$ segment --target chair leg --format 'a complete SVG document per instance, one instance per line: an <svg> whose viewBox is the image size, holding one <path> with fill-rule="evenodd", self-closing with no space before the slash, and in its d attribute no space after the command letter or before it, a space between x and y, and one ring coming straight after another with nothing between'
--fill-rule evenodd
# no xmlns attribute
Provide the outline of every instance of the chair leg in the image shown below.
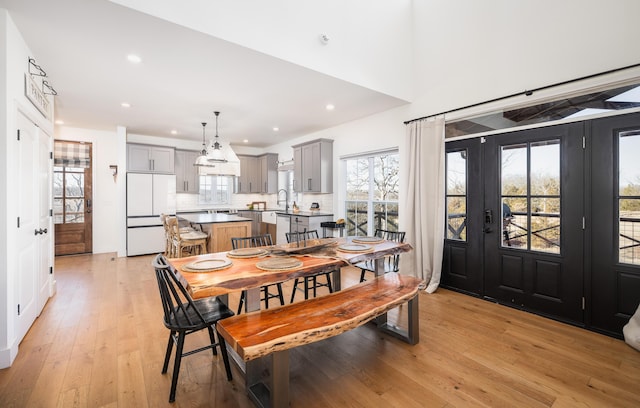
<svg viewBox="0 0 640 408"><path fill-rule="evenodd" d="M364 282L366 279L365 280L365 275L366 269L361 269L360 282Z"/></svg>
<svg viewBox="0 0 640 408"><path fill-rule="evenodd" d="M242 307L245 302L246 298L246 291L243 290L241 293L237 312L238 316L242 311Z"/></svg>
<svg viewBox="0 0 640 408"><path fill-rule="evenodd" d="M329 293L333 293L333 287L331 277L331 273L326 273L325 276L326 276L329 292Z"/></svg>
<svg viewBox="0 0 640 408"><path fill-rule="evenodd" d="M226 343L223 337L218 333L217 334L218 342L222 356L228 381L232 381L232 375L228 356L226 347Z"/></svg>
<svg viewBox="0 0 640 408"><path fill-rule="evenodd" d="M173 372L172 379L171 389L169 398L169 402L174 402L176 393L177 383L180 367L183 350L185 337L185 333L181 331L178 335L178 341L176 347L176 353Z"/></svg>
<svg viewBox="0 0 640 408"><path fill-rule="evenodd" d="M277 285L278 296L280 303L281 306L284 306L285 302L284 301L282 285L281 283L277 283L276 285Z"/></svg>
<svg viewBox="0 0 640 408"><path fill-rule="evenodd" d="M292 292L291 296L290 303L293 303L294 301L295 296L297 289L298 291L299 278L295 278L294 283L292 288Z"/></svg>
<svg viewBox="0 0 640 408"><path fill-rule="evenodd" d="M311 278L307 277L305 277L304 280L304 296L305 300L308 300L309 296L310 287L309 286L309 282Z"/></svg>
<svg viewBox="0 0 640 408"><path fill-rule="evenodd" d="M214 356L217 356L217 351L215 346L216 340L215 342L214 331L210 325L209 327L207 327L208 330L211 343L213 345L212 350Z"/></svg>
<svg viewBox="0 0 640 408"><path fill-rule="evenodd" d="M175 334L175 332L171 330L169 337L166 351L165 358L162 371L162 374L165 374L167 371L171 353L173 346L174 340L173 342L173 337Z"/></svg>

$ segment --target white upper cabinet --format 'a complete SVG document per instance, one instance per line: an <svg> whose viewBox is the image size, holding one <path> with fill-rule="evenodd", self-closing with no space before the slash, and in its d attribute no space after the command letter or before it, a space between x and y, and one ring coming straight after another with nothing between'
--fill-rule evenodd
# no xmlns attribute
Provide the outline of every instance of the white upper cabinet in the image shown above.
<svg viewBox="0 0 640 408"><path fill-rule="evenodd" d="M175 168L174 166L175 154L174 148L170 147L156 146L136 144L127 144L127 171L132 172L142 172L161 173L174 174Z"/></svg>

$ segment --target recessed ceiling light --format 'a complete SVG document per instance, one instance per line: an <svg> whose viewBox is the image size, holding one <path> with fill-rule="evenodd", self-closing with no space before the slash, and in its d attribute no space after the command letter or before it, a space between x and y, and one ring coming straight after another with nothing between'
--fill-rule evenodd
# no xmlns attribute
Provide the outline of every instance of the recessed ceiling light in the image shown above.
<svg viewBox="0 0 640 408"><path fill-rule="evenodd" d="M331 111L335 109L335 106L332 104L327 104L325 108L327 109L325 110Z"/></svg>
<svg viewBox="0 0 640 408"><path fill-rule="evenodd" d="M64 121L62 120L57 120L56 119L55 124L59 125L63 125L64 123Z"/></svg>
<svg viewBox="0 0 640 408"><path fill-rule="evenodd" d="M132 106L128 103L126 102L122 102L124 103L121 103L121 106L124 108L128 108Z"/></svg>
<svg viewBox="0 0 640 408"><path fill-rule="evenodd" d="M273 127L273 131L276 132L280 131L279 130L279 127Z"/></svg>
<svg viewBox="0 0 640 408"><path fill-rule="evenodd" d="M177 133L177 130L171 130L170 134L171 133L173 135L177 135L178 131Z"/></svg>
<svg viewBox="0 0 640 408"><path fill-rule="evenodd" d="M141 58L137 55L133 54L129 54L127 57L128 61L129 61L132 63L137 64L141 62Z"/></svg>
<svg viewBox="0 0 640 408"><path fill-rule="evenodd" d="M244 139L243 142L243 143L247 143L250 141L248 139Z"/></svg>

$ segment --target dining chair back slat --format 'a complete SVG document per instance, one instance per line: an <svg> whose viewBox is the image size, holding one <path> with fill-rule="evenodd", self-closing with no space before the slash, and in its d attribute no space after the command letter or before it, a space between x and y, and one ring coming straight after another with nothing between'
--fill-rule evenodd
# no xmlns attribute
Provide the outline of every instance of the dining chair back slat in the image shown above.
<svg viewBox="0 0 640 408"><path fill-rule="evenodd" d="M268 246L274 245L270 234L264 234L260 235L245 237L235 237L231 238L232 249L237 249L257 247ZM281 283L275 283L277 284L267 285L261 287L262 298L261 299L264 303L265 309L269 309L269 300L275 298L279 300L281 306L284 305L284 301L282 285ZM247 293L244 289L241 294L237 310L237 314L241 314L244 305L245 313L247 310ZM275 292L270 291L275 287Z"/></svg>

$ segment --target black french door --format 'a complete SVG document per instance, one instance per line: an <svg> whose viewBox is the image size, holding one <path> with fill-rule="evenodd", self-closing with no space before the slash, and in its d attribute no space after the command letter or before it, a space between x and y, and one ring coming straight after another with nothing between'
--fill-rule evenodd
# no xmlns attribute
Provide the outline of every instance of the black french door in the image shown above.
<svg viewBox="0 0 640 408"><path fill-rule="evenodd" d="M635 311L640 301L640 112L606 118L507 133L479 138L449 142L446 146L447 180L447 227L443 263L442 286L465 292L622 338L622 327Z"/></svg>
<svg viewBox="0 0 640 408"><path fill-rule="evenodd" d="M484 212L483 216L484 244L484 297L578 324L584 323L583 302L584 291L583 264L584 171L583 123L574 123L509 133L488 138L484 146Z"/></svg>
<svg viewBox="0 0 640 408"><path fill-rule="evenodd" d="M623 328L640 303L640 113L631 114L594 120L590 129L592 181L590 194L591 260L591 280L590 291L591 295L588 299L590 326L596 330L619 337Z"/></svg>

